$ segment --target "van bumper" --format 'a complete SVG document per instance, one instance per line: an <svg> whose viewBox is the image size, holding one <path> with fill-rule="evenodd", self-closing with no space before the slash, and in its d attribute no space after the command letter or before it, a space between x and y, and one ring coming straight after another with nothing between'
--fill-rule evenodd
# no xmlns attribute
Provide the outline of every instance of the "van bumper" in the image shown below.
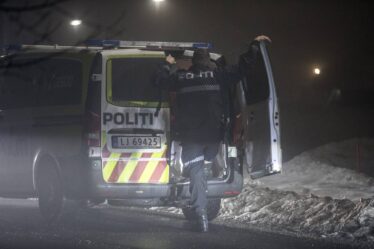
<svg viewBox="0 0 374 249"><path fill-rule="evenodd" d="M189 187L189 183L167 184L120 184L106 183L102 176L101 163L98 167L91 164L89 172L89 177L88 181L90 198L121 199L147 199L158 198L168 200L176 197L181 198L190 198ZM229 178L225 181L208 181L208 191L207 198L225 198L237 196L241 192L243 185L243 177L239 170L232 169Z"/></svg>

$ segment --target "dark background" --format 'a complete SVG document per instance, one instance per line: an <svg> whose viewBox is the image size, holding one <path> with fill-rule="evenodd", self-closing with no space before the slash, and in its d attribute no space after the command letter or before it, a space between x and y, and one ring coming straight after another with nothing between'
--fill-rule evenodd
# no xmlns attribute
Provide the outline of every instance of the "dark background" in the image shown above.
<svg viewBox="0 0 374 249"><path fill-rule="evenodd" d="M55 1L48 1L51 6L30 10L30 6L46 2L45 1L0 1L1 29L1 45L12 43L25 44L49 44L76 45L88 38L134 40L183 41L205 41L213 43L215 51L224 54L230 63L235 63L239 54L245 51L249 43L257 35L266 33L273 41L270 47L274 74L278 89L281 111L284 158L288 159L301 152L329 142L355 137L366 137L374 135L373 124L374 63L372 58L374 53L373 16L374 4L369 1L268 1L202 0L198 1L166 0L157 6L152 0L106 1L56 1L61 3L54 5ZM82 19L83 25L76 27L69 26L69 21L75 18ZM313 67L321 67L321 75L317 76L313 74Z"/></svg>
<svg viewBox="0 0 374 249"><path fill-rule="evenodd" d="M20 12L2 11L2 44L14 43L77 44L89 37L111 39L177 41L204 41L213 42L214 50L225 54L231 63L235 63L238 56L256 35L263 34L270 36L273 41L271 48L274 71L279 87L281 101L317 101L315 94L311 91L325 91L318 94L325 94L319 101L325 101L332 87L350 84L366 85L363 88L373 88L365 83L352 82L360 78L357 74L368 74L364 78L373 77L374 64L372 60L374 39L373 31L374 21L373 15L374 5L368 1L227 1L218 0L212 1L204 0L196 1L166 0L158 5L149 0L117 1L76 1L62 1L59 5L37 10ZM22 7L43 3L46 1L2 1L1 6ZM83 25L76 27L69 26L69 21L74 18L83 20ZM315 66L321 67L322 73L319 77L314 77L312 71ZM28 25L34 29L31 33ZM47 15L40 21L43 15Z"/></svg>

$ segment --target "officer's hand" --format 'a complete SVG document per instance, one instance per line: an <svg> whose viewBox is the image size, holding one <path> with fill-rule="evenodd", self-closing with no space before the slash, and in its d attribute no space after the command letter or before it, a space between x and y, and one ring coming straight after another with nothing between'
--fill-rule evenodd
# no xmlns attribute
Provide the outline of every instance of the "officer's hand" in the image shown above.
<svg viewBox="0 0 374 249"><path fill-rule="evenodd" d="M254 40L259 42L263 41L267 41L267 42L271 43L271 39L267 36L263 35L260 35L256 37L255 36Z"/></svg>
<svg viewBox="0 0 374 249"><path fill-rule="evenodd" d="M169 54L166 58L166 61L170 64L175 64L176 62L175 58Z"/></svg>

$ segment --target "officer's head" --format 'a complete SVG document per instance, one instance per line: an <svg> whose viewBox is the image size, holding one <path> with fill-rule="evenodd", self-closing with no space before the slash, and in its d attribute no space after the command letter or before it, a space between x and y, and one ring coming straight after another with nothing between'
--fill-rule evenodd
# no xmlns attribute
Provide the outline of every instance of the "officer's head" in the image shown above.
<svg viewBox="0 0 374 249"><path fill-rule="evenodd" d="M194 66L208 68L212 69L216 67L215 66L213 62L211 62L209 53L208 49L202 49L200 48L196 50L195 51L193 55L192 62Z"/></svg>

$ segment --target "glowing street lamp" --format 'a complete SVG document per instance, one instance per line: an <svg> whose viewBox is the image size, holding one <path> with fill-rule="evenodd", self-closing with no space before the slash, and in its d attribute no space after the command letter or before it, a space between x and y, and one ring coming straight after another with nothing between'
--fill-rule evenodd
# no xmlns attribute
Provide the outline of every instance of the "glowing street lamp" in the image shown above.
<svg viewBox="0 0 374 249"><path fill-rule="evenodd" d="M74 19L76 20L72 20L70 23L71 26L78 26L82 24L82 21L78 19Z"/></svg>
<svg viewBox="0 0 374 249"><path fill-rule="evenodd" d="M152 1L154 4L156 10L158 11L159 10L161 5L163 5L164 0L152 0Z"/></svg>
<svg viewBox="0 0 374 249"><path fill-rule="evenodd" d="M314 68L313 73L316 75L320 75L321 73L321 72L320 68Z"/></svg>

